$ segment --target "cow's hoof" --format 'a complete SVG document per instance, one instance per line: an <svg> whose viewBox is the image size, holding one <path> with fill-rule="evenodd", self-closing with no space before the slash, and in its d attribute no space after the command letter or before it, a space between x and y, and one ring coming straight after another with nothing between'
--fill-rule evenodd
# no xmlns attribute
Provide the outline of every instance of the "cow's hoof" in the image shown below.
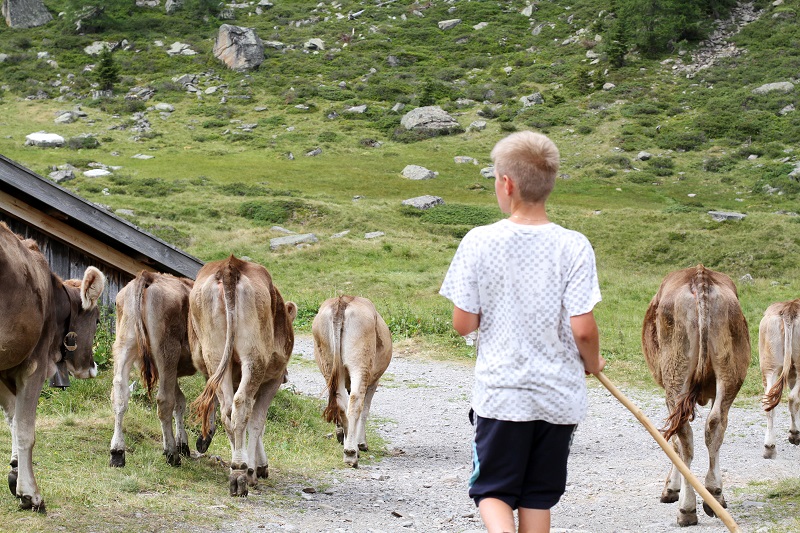
<svg viewBox="0 0 800 533"><path fill-rule="evenodd" d="M32 510L41 513L45 513L46 511L44 502L40 500L38 503L34 503L33 499L30 495L26 495L22 497L21 496L19 505L20 509L25 510Z"/></svg>
<svg viewBox="0 0 800 533"><path fill-rule="evenodd" d="M340 427L337 427L336 432L336 437L339 444L343 445L345 436L344 429Z"/></svg>
<svg viewBox="0 0 800 533"><path fill-rule="evenodd" d="M109 466L116 467L120 468L125 466L126 464L125 454L125 450L111 450L110 457Z"/></svg>
<svg viewBox="0 0 800 533"><path fill-rule="evenodd" d="M767 446L766 444L764 447L763 454L763 458L767 459L771 459L775 458L776 454L776 449L775 445Z"/></svg>
<svg viewBox="0 0 800 533"><path fill-rule="evenodd" d="M262 479L268 479L269 474L269 470L268 465L264 465L256 468L256 477Z"/></svg>
<svg viewBox="0 0 800 533"><path fill-rule="evenodd" d="M191 457L191 452L188 443L182 443L180 446L180 454L185 457Z"/></svg>
<svg viewBox="0 0 800 533"><path fill-rule="evenodd" d="M232 469L229 476L229 488L230 496L235 497L246 497L248 494L248 489L247 470L234 470Z"/></svg>
<svg viewBox="0 0 800 533"><path fill-rule="evenodd" d="M679 500L679 489L678 491L670 489L664 489L661 496L660 503L673 503Z"/></svg>
<svg viewBox="0 0 800 533"><path fill-rule="evenodd" d="M343 459L345 463L354 468L358 468L358 463L359 455L357 450L349 450L345 449L344 452Z"/></svg>
<svg viewBox="0 0 800 533"><path fill-rule="evenodd" d="M176 452L174 453L169 453L165 452L164 454L166 457L167 462L170 466L177 467L181 466L181 459L180 454Z"/></svg>
<svg viewBox="0 0 800 533"><path fill-rule="evenodd" d="M367 444L365 443L359 443L358 446L359 451L368 451L369 449Z"/></svg>
<svg viewBox="0 0 800 533"><path fill-rule="evenodd" d="M16 496L16 491L18 472L16 465L12 464L12 467L8 475L8 483L9 489L12 495Z"/></svg>
<svg viewBox="0 0 800 533"><path fill-rule="evenodd" d="M727 508L727 504L724 497L722 495L722 488L710 489L707 487L710 493L715 496L715 498L723 508ZM713 509L704 500L703 505L704 512L709 516L713 518L717 516Z"/></svg>
<svg viewBox="0 0 800 533"><path fill-rule="evenodd" d="M790 443L796 445L800 445L800 431L790 431L789 437L788 439Z"/></svg>
<svg viewBox="0 0 800 533"><path fill-rule="evenodd" d="M196 442L196 448L199 453L205 453L209 448L211 443L212 437L210 434L207 438L199 437Z"/></svg>
<svg viewBox="0 0 800 533"><path fill-rule="evenodd" d="M687 511L680 509L678 514L677 521L678 525L682 527L692 526L698 524L697 512L693 510Z"/></svg>

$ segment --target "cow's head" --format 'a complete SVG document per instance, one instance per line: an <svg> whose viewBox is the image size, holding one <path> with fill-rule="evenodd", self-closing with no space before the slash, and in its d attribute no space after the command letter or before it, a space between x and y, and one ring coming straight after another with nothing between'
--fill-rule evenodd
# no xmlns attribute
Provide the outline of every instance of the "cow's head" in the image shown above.
<svg viewBox="0 0 800 533"><path fill-rule="evenodd" d="M63 338L60 345L61 357L70 374L80 378L88 378L97 376L97 369L93 355L94 338L99 320L99 309L96 303L105 288L106 278L96 267L88 267L82 280L68 280L64 282L64 287L69 296L69 316L64 322Z"/></svg>

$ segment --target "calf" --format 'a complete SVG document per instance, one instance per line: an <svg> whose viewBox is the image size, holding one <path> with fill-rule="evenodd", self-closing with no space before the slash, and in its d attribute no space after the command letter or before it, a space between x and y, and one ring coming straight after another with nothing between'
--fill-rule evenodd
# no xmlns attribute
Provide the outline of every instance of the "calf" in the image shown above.
<svg viewBox="0 0 800 533"><path fill-rule="evenodd" d="M127 410L130 393L128 382L132 366L141 369L142 380L150 395L154 385L160 380L156 397L163 438L163 448L168 464L175 466L181 465L181 455L189 456L188 436L184 424L185 398L178 383L178 378L193 375L196 371L193 365L187 330L190 291L194 285L192 280L165 274L142 271L118 293L116 300L116 339L113 347L114 365L114 379L111 399L115 415L114 434L111 441L110 467L125 467L125 443L123 431L123 419ZM201 439L196 443L200 452L206 451L211 439ZM172 427L173 418L175 425L174 434Z"/></svg>
<svg viewBox="0 0 800 533"><path fill-rule="evenodd" d="M190 294L189 339L195 366L209 378L204 390L193 404L203 422L203 437L208 437L211 418L218 402L222 419L232 450L229 480L230 496L247 496L248 485L255 486L258 478L268 477L268 463L262 440L268 408L280 385L285 382L287 365L294 346L293 321L298 311L294 302L284 302L268 271L262 265L240 260L232 255L227 259L209 263L202 267Z"/></svg>
<svg viewBox="0 0 800 533"><path fill-rule="evenodd" d="M699 266L667 274L647 310L643 323L642 348L649 368L656 382L665 389L669 415L664 435L667 440L676 435L673 445L688 467L694 455L692 429L689 421L693 419L697 404L704 405L711 399L712 405L705 427L705 440L709 456L709 468L705 480L706 489L725 507L719 463L719 452L727 425L729 409L745 378L750 359L750 343L747 323L740 306L735 285L728 276ZM672 466L660 500L665 503L679 501L678 522L681 526L697 524L696 495L689 482ZM705 514L715 516L711 507L704 503Z"/></svg>
<svg viewBox="0 0 800 533"><path fill-rule="evenodd" d="M38 399L45 381L56 373L56 364L63 365L77 378L95 377L98 371L93 358L93 344L99 317L97 302L105 287L105 276L95 267L87 268L82 280L63 281L53 273L33 240L22 240L0 222L0 318L0 406L4 411L11 430L12 442L10 463L12 468L8 480L10 491L19 499L21 508L44 511L45 505L34 477L32 452L35 440L35 422Z"/></svg>
<svg viewBox="0 0 800 533"><path fill-rule="evenodd" d="M775 303L767 308L759 326L759 358L765 392L764 404L767 420L763 456L769 459L775 457L774 409L780 403L784 387L789 386L789 407L790 421L789 442L796 445L800 444L800 432L797 427L800 422L800 380L797 380L797 370L800 365L800 299L790 301Z"/></svg>
<svg viewBox="0 0 800 533"><path fill-rule="evenodd" d="M326 381L329 393L328 404L324 412L325 419L336 424L338 441L344 445L344 462L354 467L358 466L359 452L368 450L366 439L366 424L372 399L377 388L379 380L389 365L392 354L392 341L389 329L371 301L363 297L342 296L325 300L312 324L315 360Z"/></svg>

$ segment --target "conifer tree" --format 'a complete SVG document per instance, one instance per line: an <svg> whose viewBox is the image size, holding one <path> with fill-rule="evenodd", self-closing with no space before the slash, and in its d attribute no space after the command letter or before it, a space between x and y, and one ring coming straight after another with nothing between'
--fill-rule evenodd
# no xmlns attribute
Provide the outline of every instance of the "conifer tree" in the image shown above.
<svg viewBox="0 0 800 533"><path fill-rule="evenodd" d="M115 84L119 82L119 67L114 61L112 51L107 47L103 47L98 63L95 69L95 75L101 90L108 91L112 91Z"/></svg>

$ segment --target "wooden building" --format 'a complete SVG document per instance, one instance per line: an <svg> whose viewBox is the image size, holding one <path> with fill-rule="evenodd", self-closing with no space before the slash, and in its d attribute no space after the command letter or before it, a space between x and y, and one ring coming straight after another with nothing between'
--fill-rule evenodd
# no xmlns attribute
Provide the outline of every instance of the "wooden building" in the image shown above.
<svg viewBox="0 0 800 533"><path fill-rule="evenodd" d="M64 279L81 278L89 265L97 267L107 276L108 286L101 299L101 304L113 308L117 293L142 270L150 270L194 279L203 262L174 246L146 232L127 221L5 157L0 154L0 218L17 234L36 240L54 272Z"/></svg>

